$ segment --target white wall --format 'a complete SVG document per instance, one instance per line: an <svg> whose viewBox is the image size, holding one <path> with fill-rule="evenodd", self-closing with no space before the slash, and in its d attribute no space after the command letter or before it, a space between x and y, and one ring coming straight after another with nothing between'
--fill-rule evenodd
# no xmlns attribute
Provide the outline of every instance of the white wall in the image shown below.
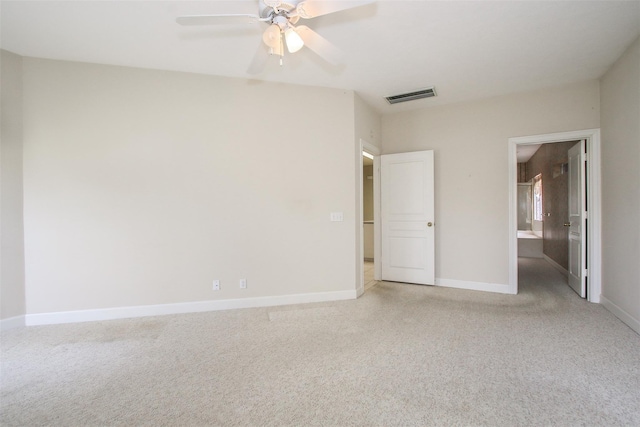
<svg viewBox="0 0 640 427"><path fill-rule="evenodd" d="M454 105L422 109L418 111L393 114L382 118L382 154L433 149L435 153L436 259L436 279L508 285L508 244L509 222L508 187L508 138L599 127L599 81L589 81L578 84Z"/></svg>
<svg viewBox="0 0 640 427"><path fill-rule="evenodd" d="M356 137L364 140L368 143L380 148L381 146L381 116L376 111L363 101L359 95L355 94L354 99L355 110L354 117L354 122Z"/></svg>
<svg viewBox="0 0 640 427"><path fill-rule="evenodd" d="M390 115L382 118L351 92L187 74L24 58L24 185L26 257L26 314L177 302L352 290L360 273L357 222L359 207L356 203L360 138L382 148L383 153L435 149L436 161L436 276L444 279L503 284L508 284L508 216L507 139L511 137L600 127L599 83L595 81L534 92ZM634 319L639 319L638 279L630 269L639 253L637 233L638 197L626 197L621 183L638 182L638 100L628 88L638 81L638 41L602 79L604 264L603 296ZM16 251L5 251L7 208L19 223L18 201L5 205L6 163L16 179L20 162L7 161L7 116L19 121L20 91L8 96L7 79L18 83L20 57L3 52L2 195L2 318L24 314L24 291L19 282L6 287L6 265L17 266L6 254L20 256L20 235L12 244ZM305 104L307 113L289 121L290 106ZM344 223L327 221L331 211L345 212ZM240 277L249 279L249 289L240 291L236 283ZM222 279L222 291L210 291L213 278ZM620 203L632 212L624 224ZM19 198L19 178L11 187Z"/></svg>
<svg viewBox="0 0 640 427"><path fill-rule="evenodd" d="M602 169L602 236L603 248L602 289L603 303L623 320L640 333L640 271L637 264L640 259L640 63L640 39L637 39L621 58L615 63L601 79Z"/></svg>
<svg viewBox="0 0 640 427"><path fill-rule="evenodd" d="M24 196L27 314L154 304L354 290L356 263L354 143L354 92L179 73L24 58ZM344 222L329 222L331 211L344 211ZM222 280L222 291L211 290L213 278ZM247 290L237 289L240 277L248 280Z"/></svg>
<svg viewBox="0 0 640 427"><path fill-rule="evenodd" d="M1 197L0 204L0 260L0 319L20 318L17 323L22 323L25 310L23 223L23 213L22 209L23 199L22 162L23 149L22 110L22 57L3 50L0 53L1 71L0 75L1 97L1 138L0 152L1 164L0 193Z"/></svg>

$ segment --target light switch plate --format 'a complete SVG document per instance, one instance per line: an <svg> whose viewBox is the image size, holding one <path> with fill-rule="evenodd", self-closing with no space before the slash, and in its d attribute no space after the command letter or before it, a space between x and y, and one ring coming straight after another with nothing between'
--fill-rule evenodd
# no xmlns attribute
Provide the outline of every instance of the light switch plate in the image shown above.
<svg viewBox="0 0 640 427"><path fill-rule="evenodd" d="M333 222L339 222L344 220L343 212L332 212L330 215L330 220Z"/></svg>

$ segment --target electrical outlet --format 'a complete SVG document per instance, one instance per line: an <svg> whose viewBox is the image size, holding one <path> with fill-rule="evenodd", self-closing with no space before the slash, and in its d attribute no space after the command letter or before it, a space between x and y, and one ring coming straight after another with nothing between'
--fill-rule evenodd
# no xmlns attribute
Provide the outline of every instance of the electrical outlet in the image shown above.
<svg viewBox="0 0 640 427"><path fill-rule="evenodd" d="M220 280L213 280L213 284L212 288L215 292L216 291L220 290Z"/></svg>
<svg viewBox="0 0 640 427"><path fill-rule="evenodd" d="M239 285L241 289L246 289L247 287L247 280L245 279L240 279L239 281Z"/></svg>

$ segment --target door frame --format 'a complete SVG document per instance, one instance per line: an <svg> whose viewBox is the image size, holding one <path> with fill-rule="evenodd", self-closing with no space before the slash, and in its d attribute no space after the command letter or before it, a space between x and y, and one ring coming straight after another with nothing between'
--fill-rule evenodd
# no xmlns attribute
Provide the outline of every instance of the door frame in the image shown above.
<svg viewBox="0 0 640 427"><path fill-rule="evenodd" d="M375 261L380 259L381 250L380 247L380 224L379 220L380 216L379 199L379 172L380 152L379 148L363 139L359 139L359 146L358 157L359 165L358 169L359 197L359 221L357 241L358 249L356 253L357 278L356 289L357 298L364 293L364 271L363 267L364 259L364 233L363 190L364 181L363 176L364 171L363 169L362 152L365 151L374 156L373 174L374 222L374 280L379 280L380 276L380 263Z"/></svg>
<svg viewBox="0 0 640 427"><path fill-rule="evenodd" d="M599 304L601 295L601 265L602 261L601 236L601 173L600 128L592 129L508 138L508 172L509 206L509 293L517 294L518 290L517 220L517 158L516 153L518 145L529 145L561 142L586 139L587 180L586 178L588 219L587 232L588 244L586 257L588 269L587 282L588 301Z"/></svg>

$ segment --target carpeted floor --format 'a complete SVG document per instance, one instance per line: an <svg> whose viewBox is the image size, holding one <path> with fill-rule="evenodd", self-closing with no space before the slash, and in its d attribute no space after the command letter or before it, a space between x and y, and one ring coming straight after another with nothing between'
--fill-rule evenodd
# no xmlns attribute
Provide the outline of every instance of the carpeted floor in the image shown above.
<svg viewBox="0 0 640 427"><path fill-rule="evenodd" d="M2 337L1 425L6 426L90 426L321 425L327 426L460 425L513 426L640 425L640 337L601 306L579 299L564 282L560 274L541 259L521 259L520 295L515 296L380 282L358 300L328 303L38 327L3 332Z"/></svg>

